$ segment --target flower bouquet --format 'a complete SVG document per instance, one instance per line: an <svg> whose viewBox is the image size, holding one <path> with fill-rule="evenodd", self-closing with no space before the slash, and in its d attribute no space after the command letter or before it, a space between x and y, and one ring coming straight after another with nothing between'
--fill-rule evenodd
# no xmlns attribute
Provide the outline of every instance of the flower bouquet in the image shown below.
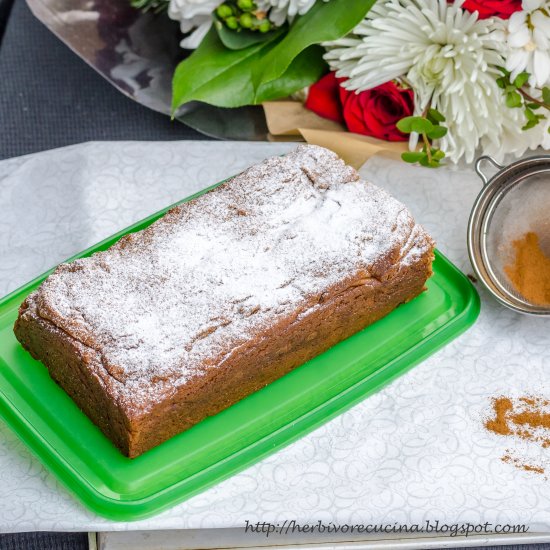
<svg viewBox="0 0 550 550"><path fill-rule="evenodd" d="M173 78L172 110L174 114L191 100L228 108L260 104L289 97L304 104L305 108L332 122L336 128L390 142L408 141L408 148L402 152L403 160L431 167L439 166L444 160L471 162L479 149L498 158L510 153L520 155L529 149L550 147L549 125L550 95L550 0L539 0L327 0L132 0L133 6L145 10L166 11L169 17L179 21L183 35L181 46L195 50L177 66Z"/></svg>

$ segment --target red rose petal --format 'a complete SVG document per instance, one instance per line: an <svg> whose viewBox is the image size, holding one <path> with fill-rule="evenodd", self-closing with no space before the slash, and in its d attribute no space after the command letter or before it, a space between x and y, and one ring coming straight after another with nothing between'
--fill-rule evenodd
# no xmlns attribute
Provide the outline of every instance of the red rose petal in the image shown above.
<svg viewBox="0 0 550 550"><path fill-rule="evenodd" d="M356 94L343 89L339 90L343 105L343 113L346 125L350 131L390 141L408 141L408 136L400 132L396 127L396 123L402 118L412 115L414 108L413 90L400 88L392 81L375 88Z"/></svg>
<svg viewBox="0 0 550 550"><path fill-rule="evenodd" d="M495 16L504 19L508 19L513 13L522 9L521 0L466 0L462 6L465 9L471 12L477 11L480 19L483 19Z"/></svg>
<svg viewBox="0 0 550 550"><path fill-rule="evenodd" d="M323 77L317 82L310 87L307 99L305 103L305 107L325 118L338 122L343 123L342 106L340 100L339 92L340 86L333 71Z"/></svg>

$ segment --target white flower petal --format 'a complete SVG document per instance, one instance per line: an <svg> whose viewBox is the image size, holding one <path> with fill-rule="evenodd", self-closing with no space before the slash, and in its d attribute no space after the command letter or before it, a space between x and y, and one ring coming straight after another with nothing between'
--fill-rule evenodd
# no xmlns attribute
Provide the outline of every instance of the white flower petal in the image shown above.
<svg viewBox="0 0 550 550"><path fill-rule="evenodd" d="M224 0L170 0L168 8L168 14L170 18L179 21L181 30L184 34L196 29L191 35L184 38L181 43L182 48L195 49L201 42L211 25L212 19L212 13Z"/></svg>
<svg viewBox="0 0 550 550"><path fill-rule="evenodd" d="M517 72L511 77L514 78L526 68L529 60L529 53L523 50L517 50L511 52L506 62L505 68L511 72Z"/></svg>
<svg viewBox="0 0 550 550"><path fill-rule="evenodd" d="M521 27L526 26L526 12L520 11L513 13L510 18L508 25L508 29L510 33L515 33L519 31Z"/></svg>
<svg viewBox="0 0 550 550"><path fill-rule="evenodd" d="M535 27L533 30L533 41L535 45L537 50L548 51L550 44L549 37L544 33L540 27Z"/></svg>
<svg viewBox="0 0 550 550"><path fill-rule="evenodd" d="M522 9L526 11L533 11L540 8L545 4L545 0L523 0L522 3Z"/></svg>
<svg viewBox="0 0 550 550"><path fill-rule="evenodd" d="M550 16L546 15L541 11L536 11L530 16L531 23L534 27L544 32L548 36L550 36Z"/></svg>
<svg viewBox="0 0 550 550"><path fill-rule="evenodd" d="M536 80L537 86L542 87L547 84L550 76L550 58L547 52L535 51L533 56L534 70L534 75Z"/></svg>
<svg viewBox="0 0 550 550"><path fill-rule="evenodd" d="M269 16L271 21L276 25L280 26L286 21L292 22L297 15L303 15L312 8L316 1L317 0L259 0L257 2L258 8L264 11L271 10Z"/></svg>
<svg viewBox="0 0 550 550"><path fill-rule="evenodd" d="M527 26L522 26L518 32L509 35L508 39L508 43L509 47L514 48L522 48L531 41L531 34Z"/></svg>
<svg viewBox="0 0 550 550"><path fill-rule="evenodd" d="M209 19L200 25L188 36L183 39L180 43L182 48L191 49L196 49L200 44L205 36L208 32L211 27L212 23L211 17Z"/></svg>

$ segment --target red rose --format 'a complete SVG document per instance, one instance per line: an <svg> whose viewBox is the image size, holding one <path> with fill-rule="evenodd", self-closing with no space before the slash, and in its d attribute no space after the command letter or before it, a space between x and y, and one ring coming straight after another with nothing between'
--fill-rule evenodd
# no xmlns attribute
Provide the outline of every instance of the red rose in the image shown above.
<svg viewBox="0 0 550 550"><path fill-rule="evenodd" d="M317 82L310 86L307 99L306 98L305 106L320 116L343 124L344 122L339 92L340 87L339 83L343 79L337 79L334 72L330 72L324 76Z"/></svg>
<svg viewBox="0 0 550 550"><path fill-rule="evenodd" d="M340 85L344 79L337 79L333 73L329 73L318 82L311 86L305 106L321 116L335 121L344 123L351 132L367 135L389 141L408 141L408 136L397 130L396 124L400 119L413 114L414 106L413 91L400 87L392 81L372 89L358 93L347 90Z"/></svg>
<svg viewBox="0 0 550 550"><path fill-rule="evenodd" d="M343 115L347 128L352 132L371 136L389 141L408 141L408 136L399 131L396 127L397 122L404 117L412 115L414 108L414 97L412 89L403 89L391 81L380 86L357 94L340 86L340 96L343 107Z"/></svg>
<svg viewBox="0 0 550 550"><path fill-rule="evenodd" d="M480 20L494 16L504 19L508 19L513 13L522 9L522 5L521 0L466 0L462 6L465 9L471 12L478 11Z"/></svg>

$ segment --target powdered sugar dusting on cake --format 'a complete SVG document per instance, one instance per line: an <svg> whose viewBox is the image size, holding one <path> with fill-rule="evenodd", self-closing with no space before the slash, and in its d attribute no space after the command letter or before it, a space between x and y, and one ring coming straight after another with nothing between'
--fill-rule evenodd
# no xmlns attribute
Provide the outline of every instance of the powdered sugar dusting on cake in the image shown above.
<svg viewBox="0 0 550 550"><path fill-rule="evenodd" d="M357 173L326 149L303 145L289 155L266 160L211 192L176 208L146 230L124 239L108 250L60 267L47 279L34 296L39 314L99 353L104 368L117 381L115 385L122 401L146 405L169 386L174 388L202 372L205 366L213 366L252 336L297 311L303 315L325 291L355 276L380 278L392 266L406 265L433 245L421 227L416 225L403 205L373 185L359 180Z"/></svg>

